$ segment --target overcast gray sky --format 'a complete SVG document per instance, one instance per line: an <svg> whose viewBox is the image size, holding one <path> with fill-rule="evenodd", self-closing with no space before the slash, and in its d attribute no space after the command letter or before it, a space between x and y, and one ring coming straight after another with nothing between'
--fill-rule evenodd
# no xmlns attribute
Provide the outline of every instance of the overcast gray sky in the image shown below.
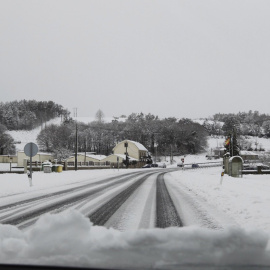
<svg viewBox="0 0 270 270"><path fill-rule="evenodd" d="M0 0L0 76L1 102L24 99L51 100L61 104L72 111L73 106L78 108L78 116L93 116L98 109L102 109L106 116L117 116L134 112L152 113L164 117L170 116L196 118L209 116L219 112L224 113L253 110L270 114L270 0L263 0L195 0L166 0L162 1L154 0L106 0L85 1L75 0Z"/></svg>

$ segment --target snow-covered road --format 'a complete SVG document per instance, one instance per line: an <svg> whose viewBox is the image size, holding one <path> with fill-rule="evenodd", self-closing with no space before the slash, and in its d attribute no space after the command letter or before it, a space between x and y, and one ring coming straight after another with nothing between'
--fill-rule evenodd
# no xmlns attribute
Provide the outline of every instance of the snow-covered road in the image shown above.
<svg viewBox="0 0 270 270"><path fill-rule="evenodd" d="M109 227L123 231L145 228L180 226L197 226L217 230L221 230L229 226L241 226L249 229L259 228L270 233L270 220L268 212L270 184L266 176L244 176L241 180L225 176L221 186L220 181L220 175L221 167L207 168L191 169L183 171L178 168L162 169L98 171L89 173L81 172L70 172L47 175L43 173L34 173L34 187L26 187L21 184L21 189L14 186L14 191L8 186L2 192L6 195L0 197L0 223L5 224L11 224L23 229L33 225L40 216L46 213L58 213L68 209L73 209L77 210L90 219L94 224ZM17 183L14 179L14 184L19 184L19 177ZM10 184L12 180L5 182ZM6 177L16 177L8 175ZM44 182L40 181L44 178Z"/></svg>
<svg viewBox="0 0 270 270"><path fill-rule="evenodd" d="M138 228L142 227L149 227L155 225L155 215L153 212L152 218L147 218L144 211L149 200L147 198L152 196L150 188L146 194L144 182L149 183L152 187L156 182L161 170L143 170L126 174L103 178L93 182L91 178L87 181L77 183L71 187L63 186L61 190L52 192L50 188L44 191L42 196L38 191L36 195L27 193L23 196L22 194L16 194L12 196L5 197L1 199L0 216L0 223L5 224L17 225L20 228L25 228L31 226L42 214L49 213L57 213L70 208L78 210L90 218L93 223L97 225L101 225L110 226L115 218L115 216L119 216L123 211L123 204L127 201L128 207L133 204L135 199L137 201L136 206L142 210L142 211L137 210L137 220L144 220L138 224ZM119 221L112 226L116 228L128 229L128 227L122 219L118 219ZM125 212L125 221L129 216L133 216L134 210ZM155 202L153 199L150 207L154 209ZM167 169L168 172L176 169ZM148 226L145 222L146 218Z"/></svg>
<svg viewBox="0 0 270 270"><path fill-rule="evenodd" d="M28 193L11 195L1 198L0 219L0 223L15 225L21 229L26 229L33 225L40 216L46 213L58 213L68 209L76 209L89 218L96 225L101 225L107 227L112 227L122 231L134 229L159 227L162 228L168 227L198 224L203 227L212 228L222 228L220 222L213 221L210 215L201 210L201 206L195 205L192 199L180 185L176 185L176 182L172 176L172 172L181 171L181 169L176 168L165 169L138 170L118 175L102 177L93 181L91 177L87 180L70 185L64 185L58 189L44 189L41 195L40 191ZM193 212L194 219L192 223L190 217Z"/></svg>
<svg viewBox="0 0 270 270"><path fill-rule="evenodd" d="M225 176L221 186L220 181L221 167L183 170L176 168L167 169L107 170L69 172L46 174L38 172L34 174L34 186L29 188L25 175L1 175L0 180L1 188L0 209L0 223L15 224L14 226L0 224L0 244L1 262L40 264L110 267L118 268L123 265L131 267L137 265L146 268L161 266L177 270L179 265L187 264L234 265L270 265L270 246L269 242L270 230L269 206L270 196L270 183L268 177L263 175L253 176L245 175L242 179ZM171 227L164 229L159 227Z"/></svg>

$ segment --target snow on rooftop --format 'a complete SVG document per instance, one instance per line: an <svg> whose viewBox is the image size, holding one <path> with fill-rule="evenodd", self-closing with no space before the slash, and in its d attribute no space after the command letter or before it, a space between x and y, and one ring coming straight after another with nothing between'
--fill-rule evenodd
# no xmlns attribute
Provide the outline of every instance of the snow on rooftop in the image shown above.
<svg viewBox="0 0 270 270"><path fill-rule="evenodd" d="M141 143L134 141L130 140L126 140L133 143L137 146L138 149L144 151L149 151L145 148L146 147L141 144Z"/></svg>
<svg viewBox="0 0 270 270"><path fill-rule="evenodd" d="M88 157L93 158L99 160L101 160L107 157L106 155L85 155Z"/></svg>

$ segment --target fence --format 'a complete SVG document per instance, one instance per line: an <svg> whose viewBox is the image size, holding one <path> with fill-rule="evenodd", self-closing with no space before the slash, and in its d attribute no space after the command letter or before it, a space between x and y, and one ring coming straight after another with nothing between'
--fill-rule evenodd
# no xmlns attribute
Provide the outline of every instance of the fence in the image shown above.
<svg viewBox="0 0 270 270"><path fill-rule="evenodd" d="M102 169L119 168L126 168L126 166L122 163L112 162L108 161L104 162L96 162L90 161L88 162L77 162L77 169L80 170ZM63 169L66 170L75 170L75 163L74 161L72 162L58 162L57 164L63 165ZM32 170L34 171L38 171L42 170L42 162L38 161L33 161L32 164ZM131 164L127 167L130 168L141 168L144 164L145 166L145 162L140 161L135 164ZM30 162L28 159L27 162L24 167L25 171L30 168ZM56 162L52 162L53 166Z"/></svg>
<svg viewBox="0 0 270 270"><path fill-rule="evenodd" d="M125 166L123 163L111 162L108 161L104 162L96 162L90 161L88 162L77 162L77 169L80 170L102 169L119 168L125 168ZM63 169L66 170L75 170L75 162L57 162L57 164L63 165ZM37 161L33 161L32 164L32 170L35 171L41 171L42 169L42 163L44 162ZM24 168L25 172L26 171L30 169L30 162L28 159L25 163ZM55 162L51 162L54 166ZM133 168L133 166L128 166L131 168Z"/></svg>

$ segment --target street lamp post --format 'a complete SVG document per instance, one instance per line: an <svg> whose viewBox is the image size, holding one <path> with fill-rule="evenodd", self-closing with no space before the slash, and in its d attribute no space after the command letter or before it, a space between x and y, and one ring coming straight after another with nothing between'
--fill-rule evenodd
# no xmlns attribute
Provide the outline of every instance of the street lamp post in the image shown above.
<svg viewBox="0 0 270 270"><path fill-rule="evenodd" d="M128 142L125 142L124 146L126 147L126 166L128 169L128 154L127 150L128 146Z"/></svg>

